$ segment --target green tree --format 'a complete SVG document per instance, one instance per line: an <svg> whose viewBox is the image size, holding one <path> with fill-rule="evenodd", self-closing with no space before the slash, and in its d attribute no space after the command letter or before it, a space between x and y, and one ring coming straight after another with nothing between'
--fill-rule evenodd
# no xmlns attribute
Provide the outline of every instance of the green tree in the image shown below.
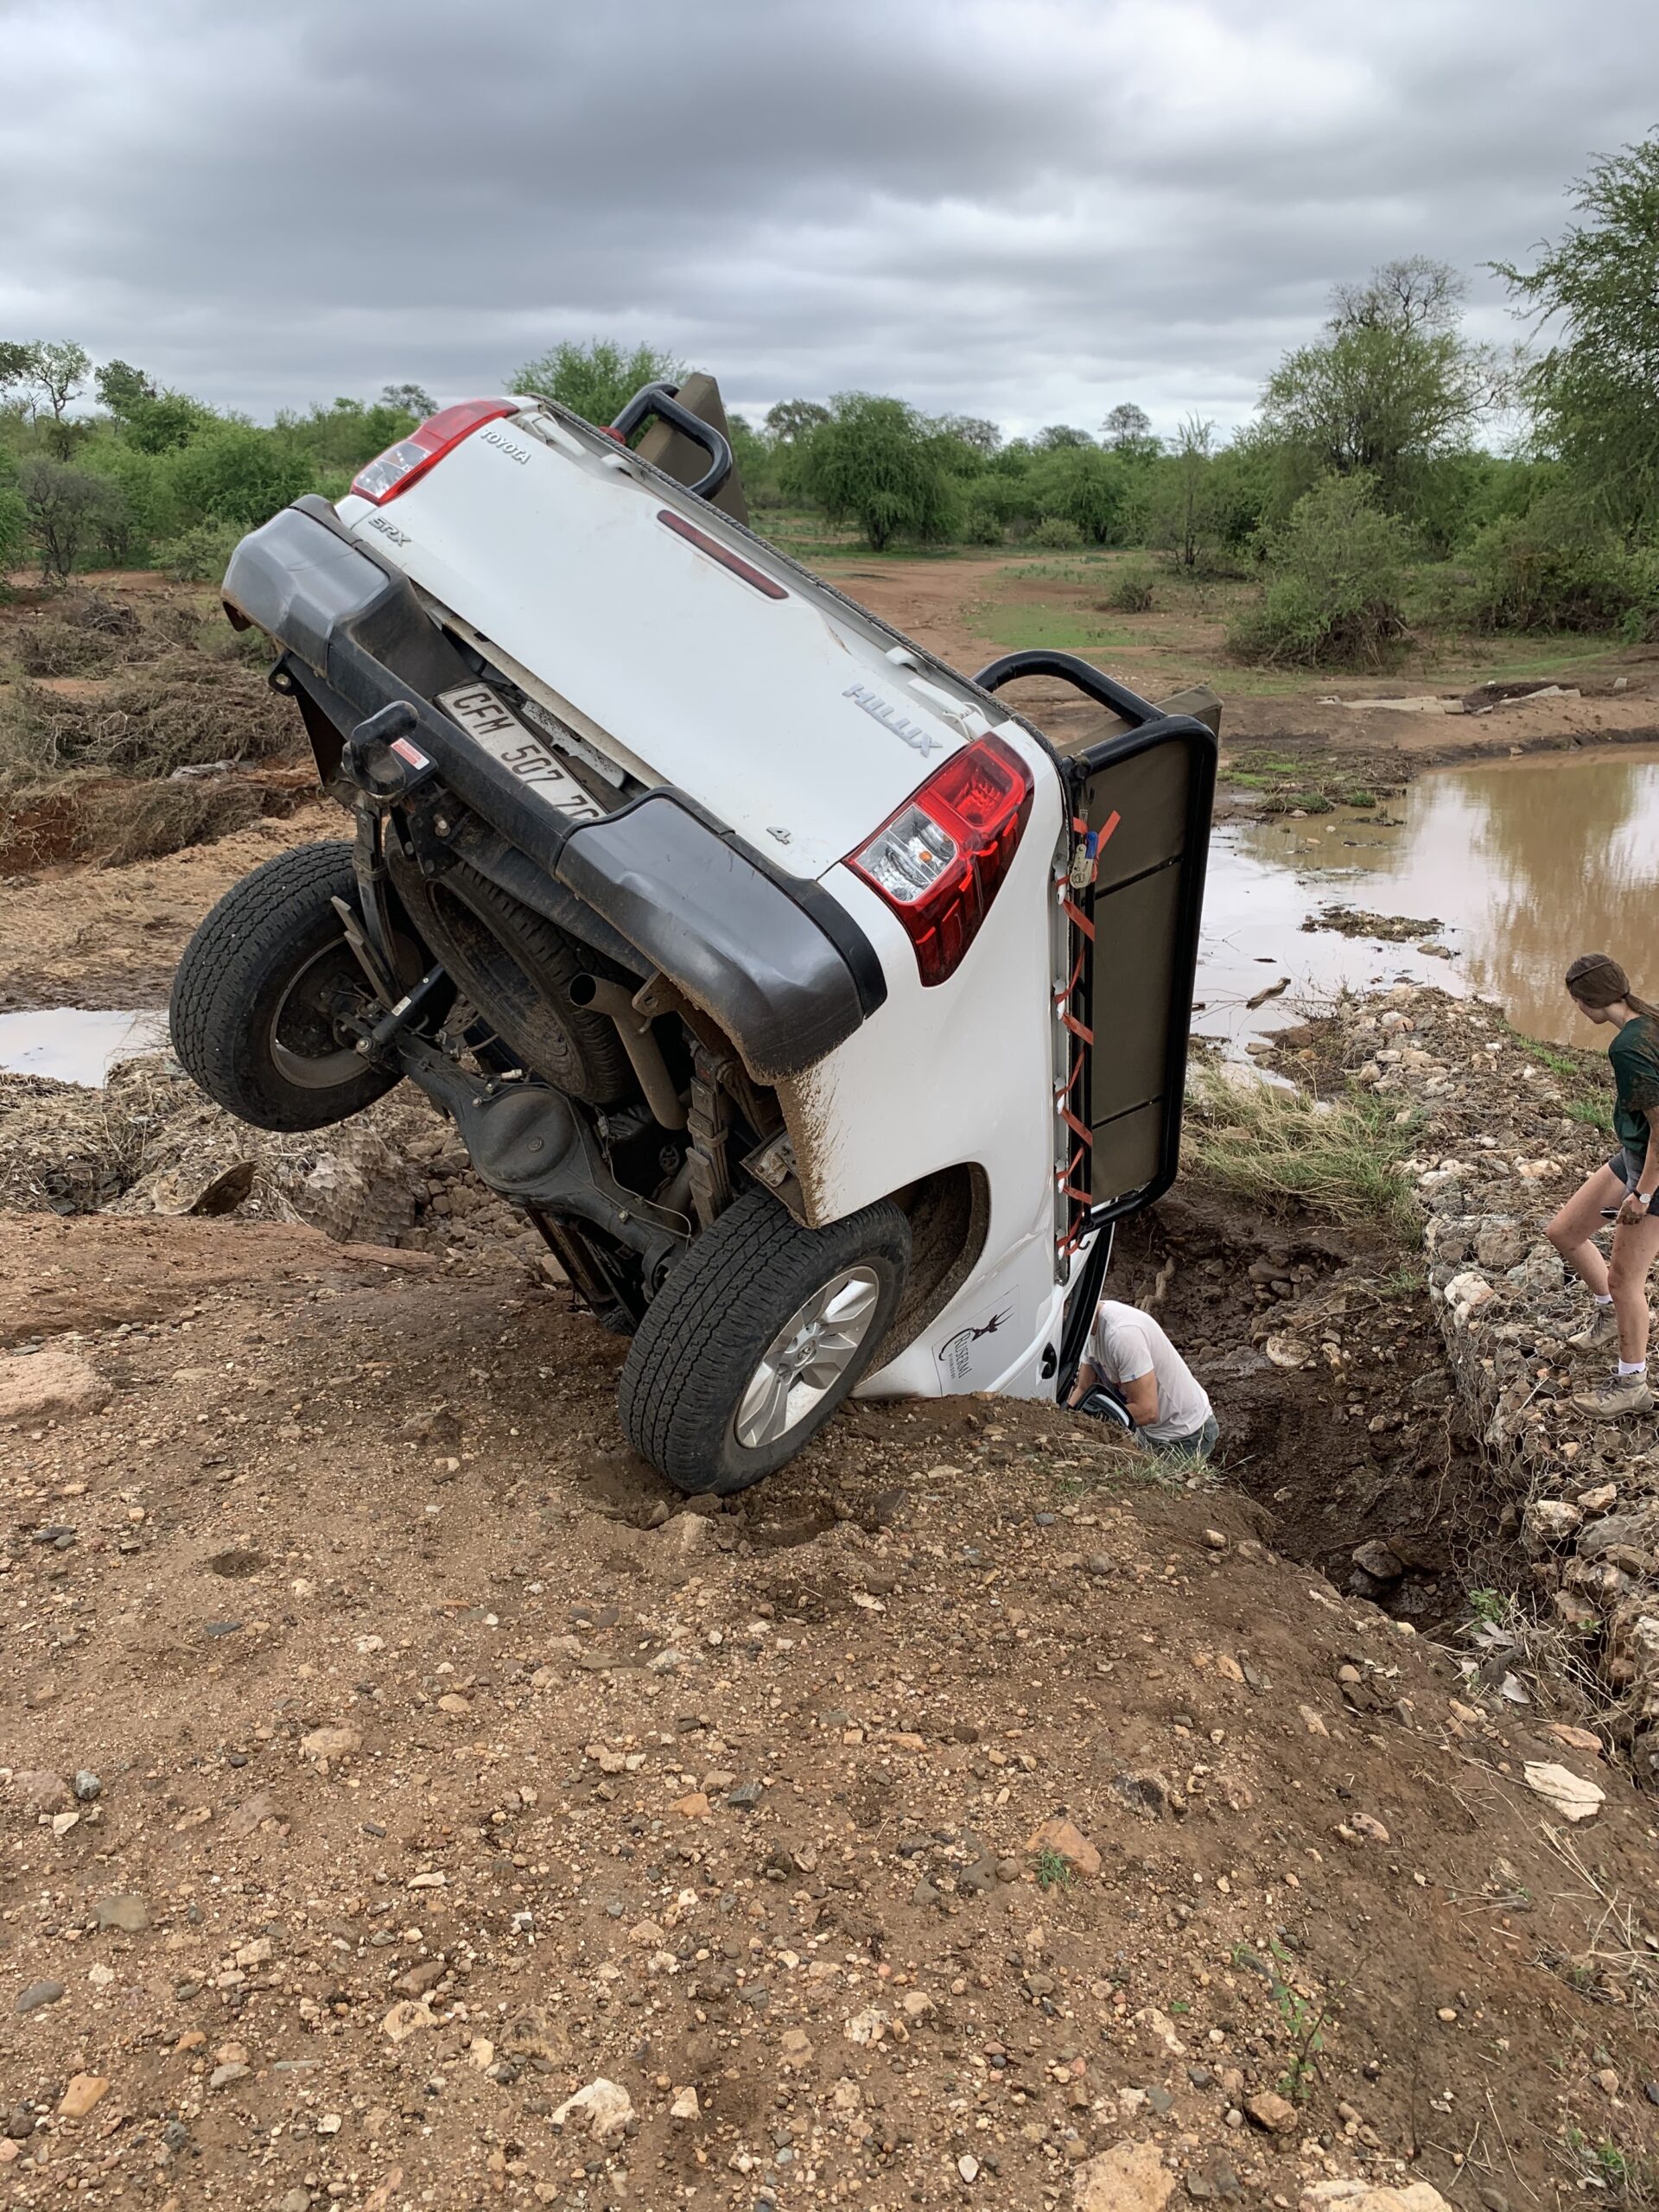
<svg viewBox="0 0 1659 2212"><path fill-rule="evenodd" d="M0 340L0 395L10 392L24 384L29 374L35 349L32 344L24 341Z"/></svg>
<svg viewBox="0 0 1659 2212"><path fill-rule="evenodd" d="M99 400L128 442L146 454L159 454L185 443L213 418L210 410L188 395L171 390L160 390L148 374L118 358L105 365L96 372L95 387Z"/></svg>
<svg viewBox="0 0 1659 2212"><path fill-rule="evenodd" d="M567 340L513 372L507 390L536 394L567 409L590 423L602 427L609 423L639 388L654 382L678 383L685 373L683 365L669 355L641 344L629 353L613 341L596 338L584 345Z"/></svg>
<svg viewBox="0 0 1659 2212"><path fill-rule="evenodd" d="M836 395L830 420L818 426L798 454L794 480L806 497L834 519L851 518L858 524L873 550L882 550L896 537L932 541L950 537L962 511L957 486L941 456L937 432L909 404L896 398L857 392Z"/></svg>
<svg viewBox="0 0 1659 2212"><path fill-rule="evenodd" d="M1572 204L1581 216L1528 272L1510 264L1493 264L1521 302L1521 311L1554 330L1553 341L1524 373L1523 390L1535 411L1541 444L1564 462L1571 480L1605 521L1631 535L1659 535L1659 131L1598 162L1572 188Z"/></svg>
<svg viewBox="0 0 1659 2212"><path fill-rule="evenodd" d="M1046 427L1038 433L1034 444L1040 449L1046 451L1088 447L1095 443L1087 431L1071 425L1054 424Z"/></svg>
<svg viewBox="0 0 1659 2212"><path fill-rule="evenodd" d="M955 438L986 461L996 454L1001 444L1001 433L999 426L990 419L959 415L950 415L941 418L938 426L940 431Z"/></svg>
<svg viewBox="0 0 1659 2212"><path fill-rule="evenodd" d="M1268 380L1261 404L1263 429L1285 454L1287 491L1293 494L1321 474L1363 474L1371 480L1381 504L1396 513L1410 510L1429 466L1438 458L1466 449L1500 386L1496 356L1462 336L1459 316L1467 283L1446 265L1417 257L1382 265L1363 285L1338 287L1322 340L1289 353Z"/></svg>
<svg viewBox="0 0 1659 2212"><path fill-rule="evenodd" d="M1071 521L1087 541L1102 545L1115 542L1119 536L1128 506L1128 488L1126 468L1119 453L1105 451L1090 442L1085 445L1054 447L1039 455L1032 474L1042 516Z"/></svg>
<svg viewBox="0 0 1659 2212"><path fill-rule="evenodd" d="M38 341L29 349L29 359L23 380L36 395L37 416L42 405L52 419L48 435L50 446L60 459L67 459L76 441L76 426L68 416L68 409L84 390L91 365L89 355L73 341Z"/></svg>
<svg viewBox="0 0 1659 2212"><path fill-rule="evenodd" d="M156 399L158 391L152 378L134 365L116 358L98 369L94 381L97 396L103 407L119 422L126 422L136 410Z"/></svg>
<svg viewBox="0 0 1659 2212"><path fill-rule="evenodd" d="M1173 554L1178 566L1191 570L1198 567L1203 547L1214 534L1214 515L1208 495L1212 469L1215 423L1191 414L1182 422L1173 450L1159 465L1152 497L1149 526L1151 542Z"/></svg>
<svg viewBox="0 0 1659 2212"><path fill-rule="evenodd" d="M1109 410L1102 426L1103 438L1109 448L1140 459L1154 455L1159 449L1159 441L1153 435L1151 419L1143 409L1133 403L1119 403Z"/></svg>
<svg viewBox="0 0 1659 2212"><path fill-rule="evenodd" d="M830 420L830 410L820 403L800 398L774 404L764 418L766 431L774 441L791 446L805 441L817 428Z"/></svg>
<svg viewBox="0 0 1659 2212"><path fill-rule="evenodd" d="M387 384L381 391L378 404L380 407L412 416L416 423L425 420L437 411L436 403L423 387L414 382Z"/></svg>
<svg viewBox="0 0 1659 2212"><path fill-rule="evenodd" d="M780 503L777 451L741 414L728 416L728 431L741 483L749 508L774 507Z"/></svg>

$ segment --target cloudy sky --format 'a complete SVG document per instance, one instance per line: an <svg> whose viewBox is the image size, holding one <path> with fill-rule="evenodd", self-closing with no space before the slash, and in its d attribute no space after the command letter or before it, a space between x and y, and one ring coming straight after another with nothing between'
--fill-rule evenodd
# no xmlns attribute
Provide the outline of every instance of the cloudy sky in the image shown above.
<svg viewBox="0 0 1659 2212"><path fill-rule="evenodd" d="M516 365L563 337L644 339L718 374L730 403L760 412L776 398L871 387L1025 429L1061 419L1095 428L1115 401L1138 400L1163 430L1193 409L1228 427L1247 417L1264 371L1318 325L1330 287L1391 256L1427 251L1471 272L1478 334L1508 340L1514 329L1483 259L1519 257L1564 220L1564 188L1590 160L1659 124L1659 10L1644 0L1414 0L1340 7L1332 0L692 0L461 9L448 0L0 0L0 49L9 87L0 122L0 337L66 336L253 416L410 378L444 397L499 389Z"/></svg>

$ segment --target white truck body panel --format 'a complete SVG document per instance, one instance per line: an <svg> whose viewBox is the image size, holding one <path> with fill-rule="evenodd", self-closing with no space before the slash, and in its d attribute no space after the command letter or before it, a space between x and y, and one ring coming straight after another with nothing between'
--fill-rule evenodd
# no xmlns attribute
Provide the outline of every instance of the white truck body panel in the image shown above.
<svg viewBox="0 0 1659 2212"><path fill-rule="evenodd" d="M961 680L912 649L895 649L879 626L683 490L667 492L622 449L529 400L523 412L473 434L383 509L350 498L338 510L356 537L547 684L577 729L692 797L785 872L815 878L861 846L947 756L993 726ZM734 554L785 595L773 599L659 518L666 512Z"/></svg>

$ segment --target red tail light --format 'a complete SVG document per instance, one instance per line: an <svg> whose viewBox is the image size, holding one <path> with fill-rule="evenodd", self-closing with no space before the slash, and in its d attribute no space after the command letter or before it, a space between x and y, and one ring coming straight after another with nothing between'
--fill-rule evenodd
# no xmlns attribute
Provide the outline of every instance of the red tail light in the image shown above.
<svg viewBox="0 0 1659 2212"><path fill-rule="evenodd" d="M462 401L439 411L403 440L365 465L353 482L352 493L379 505L402 493L477 428L488 422L518 412L518 404L507 398Z"/></svg>
<svg viewBox="0 0 1659 2212"><path fill-rule="evenodd" d="M1034 787L1030 770L1014 749L995 737L985 737L951 757L846 864L882 897L912 938L923 986L939 985L955 972L981 926L1017 850L1031 808Z"/></svg>

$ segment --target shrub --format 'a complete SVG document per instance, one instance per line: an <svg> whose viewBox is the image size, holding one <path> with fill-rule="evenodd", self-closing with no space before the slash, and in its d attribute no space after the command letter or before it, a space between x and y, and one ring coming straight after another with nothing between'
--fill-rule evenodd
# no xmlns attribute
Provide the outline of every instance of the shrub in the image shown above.
<svg viewBox="0 0 1659 2212"><path fill-rule="evenodd" d="M964 520L963 533L965 542L971 544L1000 545L1004 542L1005 533L1002 518L994 505L976 499L969 503Z"/></svg>
<svg viewBox="0 0 1659 2212"><path fill-rule="evenodd" d="M17 490L24 509L29 533L41 556L42 582L67 581L119 496L119 488L87 472L45 457L26 459L18 473Z"/></svg>
<svg viewBox="0 0 1659 2212"><path fill-rule="evenodd" d="M1659 557L1649 551L1629 550L1613 532L1595 527L1547 500L1522 516L1503 516L1478 533L1470 550L1465 608L1472 627L1490 631L1595 631L1620 628L1635 641L1651 634L1659 613Z"/></svg>
<svg viewBox="0 0 1659 2212"><path fill-rule="evenodd" d="M1241 658L1266 665L1377 668L1405 633L1402 601L1407 545L1404 526L1376 507L1370 482L1361 476L1329 477L1295 502L1284 524L1265 539L1269 578L1257 606L1242 616L1229 632L1229 647Z"/></svg>
<svg viewBox="0 0 1659 2212"><path fill-rule="evenodd" d="M232 552L245 532L238 524L200 523L157 549L157 562L164 574L175 581L191 583L219 583L222 579Z"/></svg>
<svg viewBox="0 0 1659 2212"><path fill-rule="evenodd" d="M1039 521L1031 533L1029 543L1046 550L1076 550L1084 544L1083 533L1077 523L1063 517L1049 516Z"/></svg>
<svg viewBox="0 0 1659 2212"><path fill-rule="evenodd" d="M21 555L27 543L29 532L29 518L27 507L22 495L13 485L0 480L0 600L9 595L5 580L6 571Z"/></svg>
<svg viewBox="0 0 1659 2212"><path fill-rule="evenodd" d="M1144 563L1136 562L1127 564L1118 570L1108 592L1107 604L1116 611L1136 613L1150 611L1154 602L1154 577L1151 568Z"/></svg>
<svg viewBox="0 0 1659 2212"><path fill-rule="evenodd" d="M283 434L238 422L226 422L168 454L162 466L167 489L187 530L201 522L241 524L245 530L258 525L311 486L315 468L311 459Z"/></svg>

